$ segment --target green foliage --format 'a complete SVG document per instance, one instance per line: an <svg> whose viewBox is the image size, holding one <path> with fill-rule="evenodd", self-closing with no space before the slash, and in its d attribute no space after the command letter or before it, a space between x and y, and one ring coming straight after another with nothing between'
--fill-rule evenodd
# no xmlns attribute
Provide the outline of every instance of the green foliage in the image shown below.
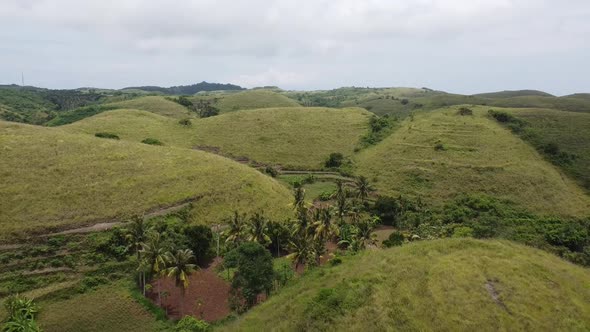
<svg viewBox="0 0 590 332"><path fill-rule="evenodd" d="M213 239L213 235L210 227L203 225L188 225L183 228L183 232L186 238L187 247L193 251L196 260L198 264L203 264L209 258L213 255L211 244Z"/></svg>
<svg viewBox="0 0 590 332"><path fill-rule="evenodd" d="M118 135L112 133L104 132L99 132L95 134L95 137L111 139L119 140L120 139Z"/></svg>
<svg viewBox="0 0 590 332"><path fill-rule="evenodd" d="M469 108L465 107L460 107L458 113L459 115L464 116L472 116L474 111Z"/></svg>
<svg viewBox="0 0 590 332"><path fill-rule="evenodd" d="M264 170L264 172L274 178L276 178L278 176L279 172L275 167L270 166L266 166Z"/></svg>
<svg viewBox="0 0 590 332"><path fill-rule="evenodd" d="M339 168L343 163L344 159L344 155L341 153L331 153L325 162L324 166L327 168Z"/></svg>
<svg viewBox="0 0 590 332"><path fill-rule="evenodd" d="M441 142L439 142L435 144L434 149L436 151L446 151L447 149L443 143Z"/></svg>
<svg viewBox="0 0 590 332"><path fill-rule="evenodd" d="M2 327L2 332L36 332L41 331L35 320L39 310L38 306L30 299L25 298L18 295L12 295L4 300L4 306L8 313L7 317Z"/></svg>
<svg viewBox="0 0 590 332"><path fill-rule="evenodd" d="M76 290L80 293L84 293L90 290L94 290L95 289L99 286L103 284L107 284L110 282L107 278L99 276L87 276L82 279L79 284Z"/></svg>
<svg viewBox="0 0 590 332"><path fill-rule="evenodd" d="M389 235L388 239L384 240L382 243L383 246L389 248L389 247L400 246L404 243L405 237L402 232L394 231Z"/></svg>
<svg viewBox="0 0 590 332"><path fill-rule="evenodd" d="M232 281L232 293L234 297L233 305L236 310L241 311L246 310L256 304L257 298L259 294L264 293L268 294L272 288L273 279L275 275L273 270L272 257L268 251L264 247L257 243L253 242L246 242L241 244L235 249L227 253L225 258L228 267L237 268Z"/></svg>
<svg viewBox="0 0 590 332"><path fill-rule="evenodd" d="M181 119L177 122L181 125L186 127L190 127L192 124L192 123L191 119L187 118L183 118L185 119Z"/></svg>
<svg viewBox="0 0 590 332"><path fill-rule="evenodd" d="M209 331L210 327L205 321L199 320L192 316L185 316L180 320L178 321L174 329L175 332L204 332Z"/></svg>
<svg viewBox="0 0 590 332"><path fill-rule="evenodd" d="M163 145L163 144L160 140L153 138L146 138L141 141L141 143L142 143L150 145Z"/></svg>
<svg viewBox="0 0 590 332"><path fill-rule="evenodd" d="M100 113L115 109L117 108L112 105L91 105L77 108L66 112L61 112L54 118L50 120L45 124L48 126L60 126L73 123Z"/></svg>

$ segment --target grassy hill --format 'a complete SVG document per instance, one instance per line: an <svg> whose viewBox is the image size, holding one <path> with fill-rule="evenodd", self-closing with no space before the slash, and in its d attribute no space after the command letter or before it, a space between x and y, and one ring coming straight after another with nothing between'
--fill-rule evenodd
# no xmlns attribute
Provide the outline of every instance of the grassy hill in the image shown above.
<svg viewBox="0 0 590 332"><path fill-rule="evenodd" d="M272 326L275 331L327 330L368 331L394 330L415 331L468 331L529 330L533 331L590 330L590 270L571 264L543 251L504 241L486 241L466 239L449 239L414 243L383 251L369 250L344 261L341 265L317 270L297 281L235 321L221 328L226 331L258 331Z"/></svg>
<svg viewBox="0 0 590 332"><path fill-rule="evenodd" d="M277 164L292 168L314 169L321 168L326 158L333 152L339 152L350 156L361 137L367 132L370 113L360 109L296 108L273 108L233 112L209 118L193 120L191 127L184 127L173 119L134 110L122 110L106 112L65 127L68 131L91 134L103 131L115 133L125 140L139 142L147 137L157 138L167 145L189 148L198 147L207 150L217 150L221 153L238 157L244 157L260 163Z"/></svg>
<svg viewBox="0 0 590 332"><path fill-rule="evenodd" d="M403 126L376 146L364 150L357 157L358 173L367 176L381 192L394 195L403 194L422 197L429 201L443 203L461 193L482 193L510 200L532 211L569 215L580 215L590 211L590 198L575 184L539 155L534 148L488 117L486 108L475 109L473 116L459 116L455 107L416 116L413 120L407 119Z"/></svg>
<svg viewBox="0 0 590 332"><path fill-rule="evenodd" d="M296 101L284 95L268 90L250 90L245 92L213 94L202 96L199 95L189 98L195 103L201 99L212 100L215 107L219 109L221 113L225 113L239 110L243 110L267 108L288 107L294 107L301 106Z"/></svg>
<svg viewBox="0 0 590 332"><path fill-rule="evenodd" d="M279 183L257 171L227 159L205 152L162 146L152 146L133 142L102 139L89 135L67 133L59 128L47 128L4 122L0 122L0 148L2 155L0 166L0 228L0 238L6 238L10 233L40 232L104 220L174 204L189 199L195 199L193 212L195 221L204 223L215 222L229 215L235 209L245 212L263 209L270 215L283 216L290 211L291 193Z"/></svg>
<svg viewBox="0 0 590 332"><path fill-rule="evenodd" d="M576 156L569 162L555 162L562 168L585 188L590 190L590 151L589 145L590 121L590 113L569 112L541 109L504 109L509 113L526 122L525 131L523 134L524 138L542 150L550 144L557 146L560 152L564 152Z"/></svg>
<svg viewBox="0 0 590 332"><path fill-rule="evenodd" d="M553 97L552 95L542 91L534 90L515 90L513 91L507 90L503 91L487 93L475 94L474 96L486 98L506 98L526 96L536 96Z"/></svg>
<svg viewBox="0 0 590 332"><path fill-rule="evenodd" d="M191 116L190 111L185 107L175 102L169 100L162 96L146 96L138 98L105 105L112 107L122 109L135 109L142 110L165 116L179 119Z"/></svg>

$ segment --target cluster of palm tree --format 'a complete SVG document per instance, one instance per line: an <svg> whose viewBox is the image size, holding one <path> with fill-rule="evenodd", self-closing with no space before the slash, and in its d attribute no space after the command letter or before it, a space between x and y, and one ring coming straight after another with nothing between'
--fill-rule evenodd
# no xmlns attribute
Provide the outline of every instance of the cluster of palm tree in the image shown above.
<svg viewBox="0 0 590 332"><path fill-rule="evenodd" d="M342 181L337 181L337 189L333 196L336 205L323 205L315 206L305 201L305 189L299 185L294 187L294 198L293 207L295 211L295 218L284 222L269 221L262 213L256 213L249 218L245 215L235 212L233 216L227 220L227 228L224 232L228 246L236 246L245 241L252 241L268 247L279 256L282 249L291 253L287 256L292 258L296 269L302 265L318 265L326 252L326 243L331 242L336 243L343 248L357 251L362 249L373 242L372 233L379 219L369 217L366 211L366 202L372 190L366 178L360 176L353 184L354 190L350 190Z"/></svg>
<svg viewBox="0 0 590 332"><path fill-rule="evenodd" d="M164 242L160 233L153 228L149 227L142 217L134 217L128 230L127 237L131 247L136 253L138 265L138 282L143 291L144 296L146 291L146 273L149 282L158 277L171 277L175 279L176 286L180 288L182 297L181 306L181 314L184 314L184 298L186 290L189 285L189 275L198 268L194 263L195 259L193 251L189 249L174 248L169 244ZM161 299L160 284L158 281L158 304L161 305Z"/></svg>

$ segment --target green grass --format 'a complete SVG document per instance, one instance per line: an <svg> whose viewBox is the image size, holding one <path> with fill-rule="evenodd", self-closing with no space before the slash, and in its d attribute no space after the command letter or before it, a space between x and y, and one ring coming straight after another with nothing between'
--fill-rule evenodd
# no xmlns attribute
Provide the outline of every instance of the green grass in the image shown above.
<svg viewBox="0 0 590 332"><path fill-rule="evenodd" d="M590 330L590 271L562 260L546 252L505 241L486 241L467 239L449 239L414 243L387 250L369 250L346 260L339 266L322 268L303 277L241 317L219 329L230 331L262 331L271 326L274 331L328 330L367 331L399 330L410 331L469 331L528 330L533 331ZM497 302L492 297L493 291L497 296Z"/></svg>
<svg viewBox="0 0 590 332"><path fill-rule="evenodd" d="M236 209L242 212L251 212L262 209L270 216L281 217L290 212L288 205L292 200L289 190L272 178L246 166L213 154L165 146L152 146L135 142L102 139L89 135L67 133L61 128L48 128L4 122L0 122L0 148L3 157L0 166L0 238L7 238L11 233L38 232L116 218L122 215L141 212L196 197L193 214L195 221L205 223L215 222L229 215Z"/></svg>
<svg viewBox="0 0 590 332"><path fill-rule="evenodd" d="M590 150L588 138L590 131L590 113L581 113L539 109L510 109L504 110L527 122L524 137L536 146L542 146L551 143L557 144L560 150L576 156L575 160L570 164L559 164L562 168L588 190L590 190Z"/></svg>
<svg viewBox="0 0 590 332"><path fill-rule="evenodd" d="M305 195L306 201L311 202L318 198L322 193L327 192L334 192L337 188L335 182L327 179L318 179L313 183L309 183L302 185L305 190ZM305 175L281 175L277 178L285 184L288 188L292 190L294 181L302 181L305 177Z"/></svg>
<svg viewBox="0 0 590 332"><path fill-rule="evenodd" d="M109 104L105 106L114 107L121 109L136 109L150 112L164 116L180 119L192 116L189 110L185 107L175 102L168 100L162 96L147 96L138 98Z"/></svg>
<svg viewBox="0 0 590 332"><path fill-rule="evenodd" d="M165 323L156 321L152 314L147 311L133 299L129 292L128 287L125 283L120 282L114 284L100 287L96 290L74 296L68 299L60 300L56 299L39 302L41 309L38 322L43 331L69 332L88 331L106 332L129 331L154 331L165 327Z"/></svg>
<svg viewBox="0 0 590 332"><path fill-rule="evenodd" d="M382 194L419 196L427 202L443 203L462 193L483 193L517 203L523 207L539 213L567 215L586 215L590 208L590 198L571 180L559 172L557 168L543 159L534 148L487 116L487 108L475 109L475 116L458 116L456 107L416 116L414 120L409 119L390 136L375 146L362 151L357 157L357 173L366 176ZM438 151L434 149L438 145L442 148Z"/></svg>
<svg viewBox="0 0 590 332"><path fill-rule="evenodd" d="M367 132L370 113L360 109L337 109L297 107L293 108L273 108L233 112L204 119L194 119L190 127L184 127L176 120L138 111L124 110L106 112L65 127L65 130L93 135L97 132L108 132L116 134L123 140L139 142L148 136L159 140L166 145L188 148L198 147L216 148L223 154L238 157L245 157L256 162L300 169L318 169L322 167L325 160L331 152L339 152L348 155L352 155L362 136Z"/></svg>
<svg viewBox="0 0 590 332"><path fill-rule="evenodd" d="M190 98L194 103L201 99L212 100L215 107L219 109L221 113L225 113L240 110L283 107L294 107L301 106L296 101L284 95L272 91L264 90L248 90L250 91L215 94L202 96L198 95Z"/></svg>

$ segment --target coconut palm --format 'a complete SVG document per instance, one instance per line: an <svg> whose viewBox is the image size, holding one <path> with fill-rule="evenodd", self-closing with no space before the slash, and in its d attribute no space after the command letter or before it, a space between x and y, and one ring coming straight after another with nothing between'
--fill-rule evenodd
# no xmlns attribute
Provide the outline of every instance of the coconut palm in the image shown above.
<svg viewBox="0 0 590 332"><path fill-rule="evenodd" d="M289 230L286 225L288 225L288 221L284 223L270 220L268 223L268 235L272 242L272 246L276 248L277 254L277 258L280 254L281 246L281 240L289 238Z"/></svg>
<svg viewBox="0 0 590 332"><path fill-rule="evenodd" d="M191 249L178 249L175 253L169 252L165 253L165 258L167 266L165 273L168 277L173 277L177 287L180 287L181 291L181 316L184 316L184 300L186 289L189 284L189 277L193 271L199 268L194 264L190 263L195 257Z"/></svg>
<svg viewBox="0 0 590 332"><path fill-rule="evenodd" d="M322 208L318 209L319 212L316 219L314 223L315 229L315 233L314 238L320 242L324 242L329 239L333 237L338 235L339 231L337 225L333 222L331 209L327 207Z"/></svg>
<svg viewBox="0 0 590 332"><path fill-rule="evenodd" d="M161 234L152 230L147 236L148 240L143 244L141 252L145 262L147 263L151 276L159 276L166 267L166 249L161 238ZM158 289L158 304L161 304L160 282L157 283Z"/></svg>
<svg viewBox="0 0 590 332"><path fill-rule="evenodd" d="M144 218L140 216L133 216L130 222L130 227L126 236L126 238L130 245L136 252L138 261L140 260L140 251L144 242L146 238L147 233L149 229L147 223L145 223Z"/></svg>
<svg viewBox="0 0 590 332"><path fill-rule="evenodd" d="M337 190L335 194L334 193L334 198L336 199L338 215L340 219L340 222L343 223L344 221L344 216L346 212L347 202L347 198L348 194L346 189L342 180L337 180L336 184L337 186Z"/></svg>
<svg viewBox="0 0 590 332"><path fill-rule="evenodd" d="M295 270L297 270L299 265L305 264L307 262L313 259L313 245L311 236L307 235L305 232L296 236L290 241L290 245L291 253L287 257L293 260L295 264Z"/></svg>
<svg viewBox="0 0 590 332"><path fill-rule="evenodd" d="M233 217L229 218L228 223L228 229L223 233L227 236L226 241L228 243L238 244L243 241L246 235L247 227L245 215L239 215L236 210Z"/></svg>
<svg viewBox="0 0 590 332"><path fill-rule="evenodd" d="M247 230L249 234L248 241L255 242L265 246L272 241L269 236L268 221L262 213L256 212L250 219Z"/></svg>
<svg viewBox="0 0 590 332"><path fill-rule="evenodd" d="M365 176L361 176L356 179L355 183L357 198L358 198L363 202L368 198L369 194L372 190L372 189L366 177Z"/></svg>

